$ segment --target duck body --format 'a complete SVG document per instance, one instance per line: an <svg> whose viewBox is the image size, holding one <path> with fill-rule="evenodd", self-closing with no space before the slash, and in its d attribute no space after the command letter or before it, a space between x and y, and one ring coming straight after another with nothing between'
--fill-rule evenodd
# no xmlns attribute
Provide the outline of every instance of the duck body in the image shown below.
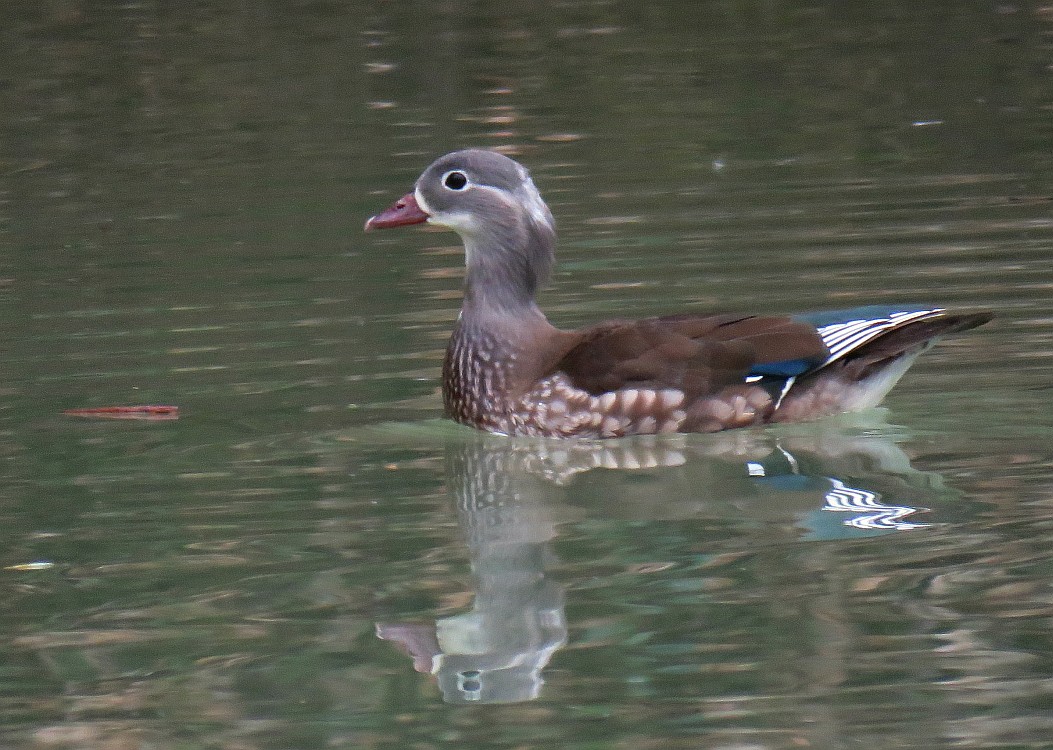
<svg viewBox="0 0 1053 750"><path fill-rule="evenodd" d="M933 306L873 306L790 316L710 315L685 314L636 320L612 320L570 332L553 327L535 303L537 289L547 280L554 260L555 222L524 167L504 155L472 149L441 156L420 176L413 191L366 223L367 230L428 222L456 230L465 243L467 269L464 302L443 363L443 396L447 415L458 422L495 433L550 437L612 438L638 434L714 431L777 422L803 421L876 406L917 357L941 336L981 325L992 317L988 312L956 312Z"/></svg>

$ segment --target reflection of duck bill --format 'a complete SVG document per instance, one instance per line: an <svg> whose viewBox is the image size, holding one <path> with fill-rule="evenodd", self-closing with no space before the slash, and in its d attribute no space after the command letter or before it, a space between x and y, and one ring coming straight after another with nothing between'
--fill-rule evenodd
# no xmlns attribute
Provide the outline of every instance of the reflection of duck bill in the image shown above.
<svg viewBox="0 0 1053 750"><path fill-rule="evenodd" d="M434 625L409 623L376 623L375 631L378 638L397 644L401 650L412 658L414 670L418 672L428 674L432 673L435 667L434 662L435 658L441 651L437 639Z"/></svg>

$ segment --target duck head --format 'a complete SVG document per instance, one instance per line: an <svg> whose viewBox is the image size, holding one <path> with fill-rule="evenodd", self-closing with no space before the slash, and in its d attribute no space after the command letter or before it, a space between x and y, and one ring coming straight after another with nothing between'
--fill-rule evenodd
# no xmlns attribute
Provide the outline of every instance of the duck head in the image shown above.
<svg viewBox="0 0 1053 750"><path fill-rule="evenodd" d="M506 156L485 150L469 149L451 153L437 159L419 177L412 191L366 222L365 229L370 230L426 223L451 229L459 234L464 244L467 270L466 303L479 302L504 307L533 302L538 287L547 280L554 262L555 224L551 213L524 167Z"/></svg>

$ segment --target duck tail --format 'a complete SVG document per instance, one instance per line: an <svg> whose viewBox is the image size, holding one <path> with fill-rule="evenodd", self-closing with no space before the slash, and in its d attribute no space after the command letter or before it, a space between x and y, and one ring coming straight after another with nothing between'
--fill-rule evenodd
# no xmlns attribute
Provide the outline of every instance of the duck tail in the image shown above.
<svg viewBox="0 0 1053 750"><path fill-rule="evenodd" d="M977 327L991 320L993 315L986 311L950 311L938 308L925 308L908 310L871 307L817 315L818 329L830 353L827 359L809 372L787 382L776 403L772 421L802 421L837 413L859 411L877 406L919 355L944 336Z"/></svg>
<svg viewBox="0 0 1053 750"><path fill-rule="evenodd" d="M993 314L987 311L968 312L950 311L940 311L937 315L909 322L891 330L846 354L842 361L842 377L857 381L867 380L896 361L906 356L911 358L932 346L938 339L944 336L968 330L987 323L993 318Z"/></svg>

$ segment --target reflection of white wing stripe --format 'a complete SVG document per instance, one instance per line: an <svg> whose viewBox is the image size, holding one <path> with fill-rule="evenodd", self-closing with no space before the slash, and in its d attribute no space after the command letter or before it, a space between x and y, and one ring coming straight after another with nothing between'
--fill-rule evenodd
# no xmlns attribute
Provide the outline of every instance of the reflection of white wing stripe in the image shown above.
<svg viewBox="0 0 1053 750"><path fill-rule="evenodd" d="M833 488L826 493L824 510L839 512L849 512L858 514L844 521L844 525L865 530L902 530L925 527L930 524L909 522L901 520L915 513L916 509L911 507L886 505L880 501L880 495L866 490L850 487L835 478L828 478Z"/></svg>
<svg viewBox="0 0 1053 750"><path fill-rule="evenodd" d="M848 353L863 346L886 332L913 321L939 316L943 312L942 308L927 310L891 313L887 318L865 319L849 321L822 326L817 329L831 355L823 364L828 364L843 357Z"/></svg>
<svg viewBox="0 0 1053 750"><path fill-rule="evenodd" d="M926 527L930 524L908 522L900 520L914 513L914 509L903 507L894 507L872 515L863 515L855 517L846 521L846 525L861 529L883 529L902 530Z"/></svg>
<svg viewBox="0 0 1053 750"><path fill-rule="evenodd" d="M876 508L885 507L878 501L875 493L850 487L835 479L830 479L834 488L826 494L827 507L832 510L848 511L866 508Z"/></svg>

